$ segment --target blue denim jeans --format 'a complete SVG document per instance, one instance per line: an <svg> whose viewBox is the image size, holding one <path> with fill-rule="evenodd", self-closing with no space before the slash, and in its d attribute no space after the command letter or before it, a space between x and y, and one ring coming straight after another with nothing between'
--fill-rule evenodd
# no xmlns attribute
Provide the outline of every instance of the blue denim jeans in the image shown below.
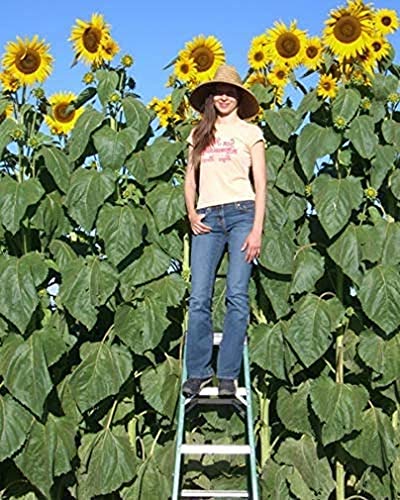
<svg viewBox="0 0 400 500"><path fill-rule="evenodd" d="M245 251L241 251L241 247L252 228L254 220L254 201L248 200L199 209L197 213L205 213L202 222L211 227L211 232L199 235L192 235L191 264L192 289L189 304L189 319L186 349L186 364L188 377L205 378L213 374L211 363L213 344L213 332L211 312L212 297L217 267L220 261L226 245L228 250L228 268L226 286L226 311L223 330L223 338L219 348L217 363L217 378L236 379L240 372L244 342L249 314L248 295L248 286L253 264L245 261Z"/></svg>

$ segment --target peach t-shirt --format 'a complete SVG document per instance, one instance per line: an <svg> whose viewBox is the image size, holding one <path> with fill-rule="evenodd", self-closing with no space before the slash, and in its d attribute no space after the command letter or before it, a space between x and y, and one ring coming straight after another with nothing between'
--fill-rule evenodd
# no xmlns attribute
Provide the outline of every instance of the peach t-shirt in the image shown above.
<svg viewBox="0 0 400 500"><path fill-rule="evenodd" d="M251 165L251 147L259 141L264 141L262 130L257 126L241 120L237 125L216 125L215 142L204 150L201 156L199 183L199 196L196 209L227 203L255 199L255 194L250 181L249 172ZM193 129L187 140L189 144L193 145L192 141Z"/></svg>

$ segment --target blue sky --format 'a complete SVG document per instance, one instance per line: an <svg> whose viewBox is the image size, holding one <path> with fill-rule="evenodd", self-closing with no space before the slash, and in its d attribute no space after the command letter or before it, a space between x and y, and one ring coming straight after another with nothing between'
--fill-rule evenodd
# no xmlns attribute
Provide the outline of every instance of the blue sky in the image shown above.
<svg viewBox="0 0 400 500"><path fill-rule="evenodd" d="M88 68L80 63L72 69L73 52L68 37L77 17L88 21L93 12L102 12L112 27L112 35L120 45L122 53L130 53L136 61L130 72L137 82L137 91L146 103L154 96L163 97L169 92L164 86L170 71L161 69L170 62L187 41L200 34L216 36L222 42L227 55L227 62L236 66L243 76L247 69L247 52L252 38L272 26L276 19L288 23L295 18L300 28L308 31L310 35L319 35L331 10L346 2L333 0L203 0L197 1L169 0L143 1L127 0L68 0L63 2L55 0L29 0L3 1L0 28L0 47L3 53L3 47L8 40L14 40L17 35L32 37L35 33L51 44L51 52L55 59L54 71L44 85L47 93L70 90L78 92L82 89L81 78ZM399 9L399 0L377 0L372 4L377 8ZM388 38L400 53L400 32Z"/></svg>

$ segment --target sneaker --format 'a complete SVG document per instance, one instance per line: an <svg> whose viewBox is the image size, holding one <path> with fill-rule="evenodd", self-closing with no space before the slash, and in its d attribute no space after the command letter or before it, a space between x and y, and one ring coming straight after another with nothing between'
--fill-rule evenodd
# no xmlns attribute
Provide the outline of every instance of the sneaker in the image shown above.
<svg viewBox="0 0 400 500"><path fill-rule="evenodd" d="M183 395L186 397L191 397L196 395L199 394L200 390L210 382L211 382L212 378L213 377L202 378L188 378L183 385L182 390Z"/></svg>
<svg viewBox="0 0 400 500"><path fill-rule="evenodd" d="M219 396L234 396L236 393L237 385L236 380L232 379L219 379L218 390Z"/></svg>

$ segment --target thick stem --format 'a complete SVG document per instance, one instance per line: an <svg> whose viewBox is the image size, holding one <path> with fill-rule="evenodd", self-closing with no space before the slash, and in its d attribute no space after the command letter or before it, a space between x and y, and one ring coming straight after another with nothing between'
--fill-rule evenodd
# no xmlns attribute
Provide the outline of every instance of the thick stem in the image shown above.
<svg viewBox="0 0 400 500"><path fill-rule="evenodd" d="M337 336L336 343L336 383L340 384L344 384L344 374L343 353L344 349L343 342L344 335L343 331ZM345 471L343 465L337 457L336 459L336 500L345 500Z"/></svg>
<svg viewBox="0 0 400 500"><path fill-rule="evenodd" d="M259 399L260 413L260 434L259 432L260 440L261 457L260 463L262 469L264 467L271 454L271 438L269 422L269 409L270 401L265 393L257 391Z"/></svg>

